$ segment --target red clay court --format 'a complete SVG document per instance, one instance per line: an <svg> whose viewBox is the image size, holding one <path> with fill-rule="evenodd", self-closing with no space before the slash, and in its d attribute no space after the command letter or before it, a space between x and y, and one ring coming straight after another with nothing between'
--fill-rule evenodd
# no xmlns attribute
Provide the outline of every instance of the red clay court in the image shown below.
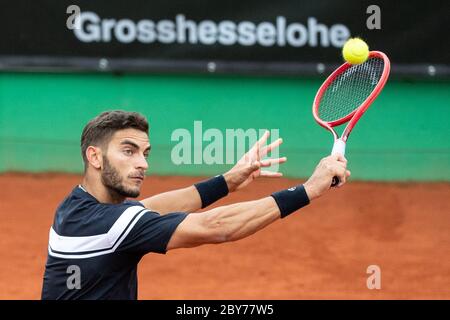
<svg viewBox="0 0 450 320"><path fill-rule="evenodd" d="M139 299L446 299L450 299L450 183L372 183L351 181L344 188L328 194L297 213L272 225L249 238L232 243L171 251L166 255L148 254L139 265ZM0 258L2 262L0 269L0 299L39 299L47 251L48 233L56 206L73 187L80 182L82 176L62 174L1 174L0 181L2 192L0 196ZM258 180L243 191L231 195L216 204L220 205L267 196L272 192L302 182L296 179ZM145 181L142 195L146 196L189 185L201 178L151 176ZM378 265L381 269L381 290L369 290L366 285L368 265Z"/></svg>

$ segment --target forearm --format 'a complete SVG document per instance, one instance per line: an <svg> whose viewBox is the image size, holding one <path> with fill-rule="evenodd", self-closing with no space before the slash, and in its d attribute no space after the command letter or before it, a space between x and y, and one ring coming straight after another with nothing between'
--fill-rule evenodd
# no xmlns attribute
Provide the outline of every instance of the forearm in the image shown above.
<svg viewBox="0 0 450 320"><path fill-rule="evenodd" d="M186 188L176 190L163 193L147 198L141 201L145 207L153 211L155 211L161 214L166 214L172 212L184 212L188 213L197 211L201 208L202 204L200 196L195 186L191 186Z"/></svg>
<svg viewBox="0 0 450 320"><path fill-rule="evenodd" d="M274 193L269 197L254 201L240 203L215 209L208 212L209 216L209 226L213 228L219 228L218 234L223 234L225 238L223 241L233 241L244 238L254 233L270 224L279 218L283 218L296 211L305 205L309 204L310 200L303 185L294 187Z"/></svg>
<svg viewBox="0 0 450 320"><path fill-rule="evenodd" d="M209 228L217 235L216 242L235 241L249 236L262 229L276 220L280 218L280 211L273 197L267 197L258 200L234 204L216 208L209 211L205 212L205 218Z"/></svg>
<svg viewBox="0 0 450 320"><path fill-rule="evenodd" d="M215 208L200 214L188 215L175 231L167 246L167 250L199 246L199 245L235 241L249 236L262 229L273 222L294 212L309 203L309 199L303 187L299 186L275 193L268 197L254 201L244 202Z"/></svg>
<svg viewBox="0 0 450 320"><path fill-rule="evenodd" d="M227 180L224 176L217 176L210 179L197 183L190 187L160 194L141 201L144 205L147 208L162 214L173 212L183 212L190 213L206 207L228 194L229 192Z"/></svg>
<svg viewBox="0 0 450 320"><path fill-rule="evenodd" d="M270 197L265 198L255 201L240 203L228 206L216 208L208 212L207 223L207 228L216 229L214 234L218 235L218 242L233 241L246 237L254 233L280 218L285 217L310 203L310 201L320 196L330 188L332 177L337 175L344 184L346 179L350 174L346 169L346 160L341 156L338 155L325 158L321 161L313 174L304 185L300 185L273 193Z"/></svg>

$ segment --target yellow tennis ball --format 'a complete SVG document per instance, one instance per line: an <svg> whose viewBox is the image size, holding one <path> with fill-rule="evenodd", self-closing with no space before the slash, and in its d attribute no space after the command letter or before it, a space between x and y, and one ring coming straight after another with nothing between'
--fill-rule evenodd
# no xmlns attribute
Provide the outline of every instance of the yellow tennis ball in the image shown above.
<svg viewBox="0 0 450 320"><path fill-rule="evenodd" d="M360 64L365 62L368 58L369 54L369 50L368 46L362 39L358 38L351 38L344 44L342 52L343 57L348 63L353 64Z"/></svg>

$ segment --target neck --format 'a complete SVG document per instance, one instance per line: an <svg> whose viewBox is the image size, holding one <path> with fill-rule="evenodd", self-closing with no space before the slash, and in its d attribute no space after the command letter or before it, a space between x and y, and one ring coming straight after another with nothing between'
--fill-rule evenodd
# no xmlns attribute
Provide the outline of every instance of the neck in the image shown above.
<svg viewBox="0 0 450 320"><path fill-rule="evenodd" d="M83 188L90 194L96 198L100 203L109 203L114 204L121 203L127 198L119 194L115 191L105 186L101 181L100 177L91 177L87 172L83 179L82 184Z"/></svg>

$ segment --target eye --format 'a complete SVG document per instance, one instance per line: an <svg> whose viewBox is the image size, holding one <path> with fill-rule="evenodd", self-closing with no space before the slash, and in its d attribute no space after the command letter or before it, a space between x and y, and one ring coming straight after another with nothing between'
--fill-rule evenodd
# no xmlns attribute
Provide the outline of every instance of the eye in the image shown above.
<svg viewBox="0 0 450 320"><path fill-rule="evenodd" d="M147 160L149 156L149 153L145 153L144 156Z"/></svg>
<svg viewBox="0 0 450 320"><path fill-rule="evenodd" d="M124 154L128 156L131 156L133 153L131 149L126 149L122 151L124 152Z"/></svg>

